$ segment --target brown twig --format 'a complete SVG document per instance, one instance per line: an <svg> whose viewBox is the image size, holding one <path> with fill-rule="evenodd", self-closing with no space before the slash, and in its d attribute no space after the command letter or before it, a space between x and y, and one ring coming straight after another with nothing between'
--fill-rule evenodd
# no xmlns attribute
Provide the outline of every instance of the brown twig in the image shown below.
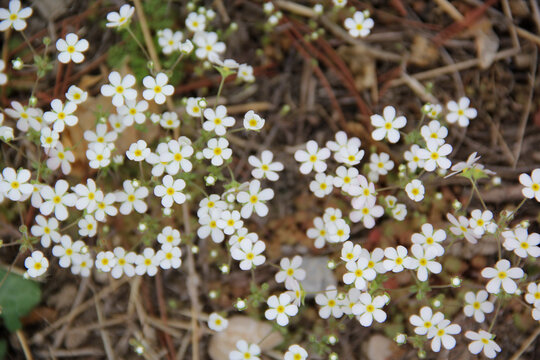
<svg viewBox="0 0 540 360"><path fill-rule="evenodd" d="M62 328L57 332L52 346L54 349L58 348L61 344L66 334L72 320L76 317L77 313L76 311L79 306L84 298L89 282L89 277L84 277L81 282L79 286L78 292L74 300L70 311L68 315L68 320L64 324Z"/></svg>
<svg viewBox="0 0 540 360"><path fill-rule="evenodd" d="M521 356L540 334L540 326L537 326L537 327L533 333L524 341L522 345L511 358L510 360L516 360L520 359Z"/></svg>
<svg viewBox="0 0 540 360"><path fill-rule="evenodd" d="M167 322L167 311L163 291L163 285L161 273L160 274L159 270L155 277L156 289L156 294L158 301L158 308L160 315L161 320L166 326ZM169 359L173 360L176 356L174 348L171 337L167 335L165 337L165 341L167 346Z"/></svg>
<svg viewBox="0 0 540 360"><path fill-rule="evenodd" d="M96 298L96 294L94 292L94 297L93 297L95 304L96 311L98 319L98 323L100 324L100 328L99 328L101 336L107 357L110 360L116 359L115 358L114 351L113 351L108 333L103 326L104 322L103 316L99 302L100 302L100 300Z"/></svg>
<svg viewBox="0 0 540 360"><path fill-rule="evenodd" d="M24 355L26 360L33 360L32 354L28 344L27 338L21 329L20 329L16 331L16 335L23 350Z"/></svg>

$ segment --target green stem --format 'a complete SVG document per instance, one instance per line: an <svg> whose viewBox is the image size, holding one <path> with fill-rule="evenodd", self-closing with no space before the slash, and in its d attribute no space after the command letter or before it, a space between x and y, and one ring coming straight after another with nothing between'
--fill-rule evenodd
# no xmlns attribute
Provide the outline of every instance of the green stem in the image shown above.
<svg viewBox="0 0 540 360"><path fill-rule="evenodd" d="M476 193L485 211L486 209L487 211L487 207L480 193L478 187L477 189L476 182L472 179L470 177L470 181L472 185L473 189Z"/></svg>
<svg viewBox="0 0 540 360"><path fill-rule="evenodd" d="M224 85L225 79L224 75L223 77L222 75L220 83L216 97L216 103L215 101L214 112L217 107L219 103L219 99Z"/></svg>
<svg viewBox="0 0 540 360"><path fill-rule="evenodd" d="M137 38L130 28L127 25L126 29L128 32L132 37L143 52L148 61L151 61L151 59L146 49L145 48Z"/></svg>
<svg viewBox="0 0 540 360"><path fill-rule="evenodd" d="M496 311L493 318L489 328L488 331L490 334L492 330L499 313L501 306L502 301L499 299L498 298L498 302L497 306Z"/></svg>

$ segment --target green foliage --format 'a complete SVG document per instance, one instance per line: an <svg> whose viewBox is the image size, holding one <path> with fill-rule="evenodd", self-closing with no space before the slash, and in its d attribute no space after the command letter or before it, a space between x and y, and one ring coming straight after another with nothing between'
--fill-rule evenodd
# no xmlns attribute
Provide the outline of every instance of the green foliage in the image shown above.
<svg viewBox="0 0 540 360"><path fill-rule="evenodd" d="M41 301L41 291L38 285L33 281L25 279L21 276L10 272L6 277L6 271L0 268L0 279L6 279L0 288L0 302L1 312L0 316L4 319L4 323L6 327L11 333L23 327L19 319L27 314ZM0 355L1 353L1 345L0 347Z"/></svg>

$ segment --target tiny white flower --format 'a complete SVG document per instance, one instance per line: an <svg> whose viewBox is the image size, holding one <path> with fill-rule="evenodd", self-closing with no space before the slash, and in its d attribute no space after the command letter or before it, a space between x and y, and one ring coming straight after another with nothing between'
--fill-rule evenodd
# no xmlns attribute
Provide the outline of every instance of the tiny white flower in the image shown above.
<svg viewBox="0 0 540 360"><path fill-rule="evenodd" d="M493 341L494 335L488 332L483 330L479 330L478 332L468 331L465 333L465 337L473 341L468 346L469 351L474 355L478 354L483 351L484 355L488 358L492 359L496 357L498 352L501 352L501 348L497 343Z"/></svg>
<svg viewBox="0 0 540 360"><path fill-rule="evenodd" d="M70 174L71 170L71 165L75 160L75 158L72 151L66 150L61 142L58 142L54 148L49 149L48 154L49 158L48 158L46 163L48 168L52 170L56 170L60 167L64 175Z"/></svg>
<svg viewBox="0 0 540 360"><path fill-rule="evenodd" d="M194 54L201 60L210 58L212 56L218 56L226 51L226 47L223 42L219 42L217 34L214 32L206 32L200 31L195 34L193 38L193 42L197 48Z"/></svg>
<svg viewBox="0 0 540 360"><path fill-rule="evenodd" d="M27 273L29 277L35 278L40 276L44 274L47 270L49 263L47 259L41 251L32 251L32 255L26 258L24 264L27 269Z"/></svg>
<svg viewBox="0 0 540 360"><path fill-rule="evenodd" d="M407 209L405 204L397 204L392 210L392 215L394 218L395 219L399 221L403 221L405 218L407 214Z"/></svg>
<svg viewBox="0 0 540 360"><path fill-rule="evenodd" d="M166 100L166 96L171 96L174 92L174 87L168 83L168 76L160 71L155 78L151 76L146 76L143 80L143 85L147 88L143 92L143 96L145 100L154 100L158 104L163 104Z"/></svg>
<svg viewBox="0 0 540 360"><path fill-rule="evenodd" d="M37 110L32 108L25 107L20 103L16 101L11 101L11 108L7 108L4 110L7 115L17 121L16 127L21 131L26 132L30 127L37 131L40 131L42 126L36 118L39 114Z"/></svg>
<svg viewBox="0 0 540 360"><path fill-rule="evenodd" d="M75 206L77 196L72 193L67 193L69 186L66 180L60 179L55 184L54 189L49 186L45 186L39 191L44 201L40 206L39 210L44 215L49 215L54 211L55 217L60 221L67 219L68 215L67 207Z"/></svg>
<svg viewBox="0 0 540 360"><path fill-rule="evenodd" d="M68 63L72 61L76 63L80 63L84 60L84 56L82 53L88 50L89 45L88 41L84 39L79 39L77 35L73 33L67 34L65 39L58 39L56 43L56 47L59 52L58 56L58 60L63 63Z"/></svg>
<svg viewBox="0 0 540 360"><path fill-rule="evenodd" d="M366 249L361 249L360 257L366 258L368 260L367 267L369 269L373 269L379 274L383 274L387 271L385 267L383 262L384 256L384 250L380 248L375 248L371 253Z"/></svg>
<svg viewBox="0 0 540 360"><path fill-rule="evenodd" d="M170 29L165 29L158 31L158 42L161 47L164 54L167 55L171 54L172 52L180 50L180 46L182 42L183 38L183 34L179 31L174 32Z"/></svg>
<svg viewBox="0 0 540 360"><path fill-rule="evenodd" d="M35 219L36 225L31 226L31 233L33 236L40 237L40 242L43 247L48 248L52 241L56 243L60 242L61 234L57 231L59 223L55 218L50 218L48 219L41 215L37 215Z"/></svg>
<svg viewBox="0 0 540 360"><path fill-rule="evenodd" d="M335 318L340 318L343 314L340 300L338 300L338 292L335 286L328 286L324 292L317 294L315 298L315 302L321 307L319 310L319 316L324 319L329 318L331 314Z"/></svg>
<svg viewBox="0 0 540 360"><path fill-rule="evenodd" d="M326 226L328 233L327 237L327 241L331 243L340 243L345 241L349 239L350 235L350 228L346 221L342 219L338 219L333 222L327 222Z"/></svg>
<svg viewBox="0 0 540 360"><path fill-rule="evenodd" d="M25 20L31 16L33 11L30 7L21 8L21 2L17 0L11 0L8 5L8 9L0 8L0 31L6 31L10 27L17 31L21 31L25 29L27 25Z"/></svg>
<svg viewBox="0 0 540 360"><path fill-rule="evenodd" d="M68 89L66 94L66 98L70 101L78 105L85 102L86 101L88 97L88 93L74 85L71 85Z"/></svg>
<svg viewBox="0 0 540 360"><path fill-rule="evenodd" d="M324 247L328 237L328 232L327 227L325 223L322 218L316 217L313 222L314 222L314 228L309 228L306 235L310 238L315 240L314 244L315 248L321 249L320 248Z"/></svg>
<svg viewBox="0 0 540 360"><path fill-rule="evenodd" d="M221 212L220 218L217 221L217 226L227 235L231 235L235 233L239 229L243 227L243 222L240 218L240 213L236 210L231 211L225 210Z"/></svg>
<svg viewBox="0 0 540 360"><path fill-rule="evenodd" d="M372 297L369 293L365 292L360 295L358 303L353 306L352 311L354 315L356 315L359 321L362 326L367 327L371 326L374 320L378 322L378 323L382 323L386 320L387 316L385 312L381 308L385 306L387 301L387 297L383 295Z"/></svg>
<svg viewBox="0 0 540 360"><path fill-rule="evenodd" d="M492 222L493 217L493 213L488 210L483 211L479 209L476 209L471 212L471 217L469 220L469 224L472 229L476 235L481 236L491 227L493 227Z"/></svg>
<svg viewBox="0 0 540 360"><path fill-rule="evenodd" d="M355 288L359 290L367 290L367 282L374 280L377 274L374 269L368 268L368 259L364 257L360 257L355 261L348 261L346 264L346 268L348 272L343 275L343 282L346 284L354 284Z"/></svg>
<svg viewBox="0 0 540 360"><path fill-rule="evenodd" d="M135 261L135 274L140 275L148 274L149 276L153 276L157 273L159 265L161 261L161 257L155 253L154 249L150 248L145 248L142 254L138 255Z"/></svg>
<svg viewBox="0 0 540 360"><path fill-rule="evenodd" d="M134 122L138 124L142 124L146 121L146 116L144 112L148 109L148 102L142 100L138 102L135 100L126 100L124 105L117 109L119 115L121 115L124 126L131 126Z"/></svg>
<svg viewBox="0 0 540 360"><path fill-rule="evenodd" d="M366 203L371 203L376 201L376 194L375 186L373 182L369 182L363 175L358 175L356 179L358 186L356 186L350 190L353 194L354 198L350 201L354 209L362 209Z"/></svg>
<svg viewBox="0 0 540 360"><path fill-rule="evenodd" d="M265 248L266 247L264 242L260 240L254 243L250 239L246 238L240 242L239 246L231 248L231 257L236 260L241 262L239 263L240 269L245 270L251 270L253 267L261 265L265 262L265 256L261 255Z"/></svg>
<svg viewBox="0 0 540 360"><path fill-rule="evenodd" d="M300 172L303 174L309 174L313 170L318 173L324 172L327 167L325 160L329 158L330 154L330 150L326 148L319 148L316 142L311 140L306 143L306 150L297 150L294 155L295 161L302 163L300 167Z"/></svg>
<svg viewBox="0 0 540 360"><path fill-rule="evenodd" d="M133 252L127 252L121 247L117 247L112 251L115 257L115 261L114 265L111 270L111 274L113 278L118 279L124 274L129 277L135 276L135 267L134 265L137 259L137 255Z"/></svg>
<svg viewBox="0 0 540 360"><path fill-rule="evenodd" d="M195 33L200 31L204 31L206 26L206 18L204 15L195 13L196 12L189 13L186 19L185 22L186 27L191 31Z"/></svg>
<svg viewBox="0 0 540 360"><path fill-rule="evenodd" d="M467 97L463 97L458 100L457 104L455 101L449 101L446 105L449 112L446 116L447 123L453 123L457 122L459 126L464 127L468 127L470 119L473 119L477 117L477 113L476 109L470 107L470 101Z"/></svg>
<svg viewBox="0 0 540 360"><path fill-rule="evenodd" d="M227 109L224 105L220 105L216 107L215 111L210 108L205 109L203 113L206 120L203 124L203 129L207 131L214 131L216 135L220 136L224 136L226 133L226 128L229 127L234 126L235 122L234 118L230 116L227 116Z"/></svg>
<svg viewBox="0 0 540 360"><path fill-rule="evenodd" d="M198 97L194 98L194 97L187 98L186 111L190 116L195 117L201 117L203 112L203 107L205 107L201 105L206 105L206 104L203 98Z"/></svg>
<svg viewBox="0 0 540 360"><path fill-rule="evenodd" d="M436 256L442 256L444 253L444 248L441 244L446 238L446 232L441 229L435 230L432 224L426 223L421 226L422 233L414 233L411 237L411 241L415 244L423 245L422 246L427 249L434 249Z"/></svg>
<svg viewBox="0 0 540 360"><path fill-rule="evenodd" d="M448 129L440 124L440 121L434 120L428 124L421 127L420 131L423 138L427 141L434 141L438 143L438 145L443 145L448 134Z"/></svg>
<svg viewBox="0 0 540 360"><path fill-rule="evenodd" d="M298 312L298 307L291 303L292 299L288 294L283 293L278 296L274 295L269 297L267 303L269 309L265 311L265 315L266 319L271 320L275 319L278 325L283 326L288 325L290 316L295 316Z"/></svg>
<svg viewBox="0 0 540 360"><path fill-rule="evenodd" d="M113 205L116 199L116 197L113 193L109 193L104 195L102 191L98 191L96 194L96 209L94 213L94 217L95 217L97 221L104 222L106 221L106 215L113 216L117 216L118 210Z"/></svg>
<svg viewBox="0 0 540 360"><path fill-rule="evenodd" d="M526 258L529 256L536 258L540 256L540 247L538 246L540 243L540 235L537 233L533 233L529 234L527 229L519 227L517 227L512 231L504 231L502 235L504 239L503 245L507 251L514 251L515 254L522 258Z"/></svg>
<svg viewBox="0 0 540 360"><path fill-rule="evenodd" d="M436 274L440 273L442 270L442 265L434 260L437 254L434 248L423 249L422 245L414 244L411 248L412 257L405 257L403 266L408 269L417 270L417 276L420 281L427 281L428 277L428 272Z"/></svg>
<svg viewBox="0 0 540 360"><path fill-rule="evenodd" d="M98 253L96 257L95 264L96 268L103 272L110 272L113 267L114 267L116 263L116 259L114 253L111 251L103 251Z"/></svg>
<svg viewBox="0 0 540 360"><path fill-rule="evenodd" d="M260 360L261 348L256 344L249 344L244 340L240 340L236 342L236 350L231 351L229 354L229 360L247 360L245 359L254 360Z"/></svg>
<svg viewBox="0 0 540 360"><path fill-rule="evenodd" d="M417 144L413 144L410 149L410 150L405 151L404 155L404 159L407 160L407 165L409 169L413 172L415 172L418 168L422 169L424 165L425 161L421 159L418 153L421 148Z"/></svg>
<svg viewBox="0 0 540 360"><path fill-rule="evenodd" d="M133 182L129 180L125 180L123 183L123 189L125 190L115 193L116 201L122 203L119 210L121 214L126 215L130 214L134 208L136 212L137 212L142 214L146 212L148 207L144 199L148 196L149 192L147 188L143 186L140 186L136 188L133 186Z"/></svg>
<svg viewBox="0 0 540 360"><path fill-rule="evenodd" d="M308 356L308 354L306 350L300 346L296 344L289 346L284 356L284 360L306 360Z"/></svg>
<svg viewBox="0 0 540 360"><path fill-rule="evenodd" d="M72 239L67 235L63 235L60 240L59 244L55 245L52 250L53 255L59 258L59 265L64 268L68 268L71 264L74 256L77 254L82 253L82 250L85 245L80 239L72 243Z"/></svg>
<svg viewBox="0 0 540 360"><path fill-rule="evenodd" d="M414 332L418 335L425 335L435 326L444 320L444 316L441 312L437 312L434 314L431 308L427 306L425 306L420 309L419 315L414 315L410 316L409 321L415 327Z"/></svg>
<svg viewBox="0 0 540 360"><path fill-rule="evenodd" d="M265 120L262 118L252 110L250 110L245 114L243 122L243 125L246 130L252 130L257 131L263 128L264 124L265 124Z"/></svg>
<svg viewBox="0 0 540 360"><path fill-rule="evenodd" d="M162 198L161 203L164 207L169 208L175 203L180 204L185 203L186 197L181 191L185 188L186 184L183 179L175 179L170 175L165 175L163 179L162 185L157 185L154 189L154 195Z"/></svg>
<svg viewBox="0 0 540 360"><path fill-rule="evenodd" d="M406 192L410 199L415 201L417 202L421 201L424 197L425 190L424 186L420 180L416 179L415 179L408 183L405 188Z"/></svg>
<svg viewBox="0 0 540 360"><path fill-rule="evenodd" d="M512 294L516 292L518 288L514 280L518 280L523 278L524 274L523 269L516 267L511 268L511 262L505 259L501 259L495 264L495 268L487 267L482 270L481 274L484 278L491 279L486 286L487 292L494 294L498 294L502 285L505 292L509 294Z"/></svg>
<svg viewBox="0 0 540 360"><path fill-rule="evenodd" d="M237 201L241 204L243 204L241 211L242 217L246 219L250 217L254 210L258 216L263 217L268 214L268 206L263 202L270 200L274 197L274 191L271 189L261 189L260 182L259 180L252 180L249 184L249 191L242 191L237 194Z"/></svg>
<svg viewBox="0 0 540 360"><path fill-rule="evenodd" d="M120 7L119 12L111 12L107 14L107 21L106 27L120 27L128 23L133 15L135 11L135 7L125 4Z"/></svg>
<svg viewBox="0 0 540 360"><path fill-rule="evenodd" d="M242 80L249 83L255 81L255 78L253 74L253 67L247 64L240 64L237 71L237 77Z"/></svg>
<svg viewBox="0 0 540 360"><path fill-rule="evenodd" d="M313 192L316 197L322 198L331 193L333 189L333 184L334 180L333 176L322 173L317 173L314 180L310 182L309 188L311 192Z"/></svg>
<svg viewBox="0 0 540 360"><path fill-rule="evenodd" d="M146 142L143 140L139 140L135 143L132 143L129 148L126 152L126 155L130 160L139 162L145 160L148 155L149 155L151 151L147 146Z"/></svg>
<svg viewBox="0 0 540 360"><path fill-rule="evenodd" d="M440 144L436 141L430 141L432 140L426 142L427 146L426 149L418 149L418 156L425 161L424 165L424 169L429 172L433 171L438 167L441 169L449 169L451 166L451 161L447 159L447 155L449 155L452 151L452 146L449 144L438 145Z"/></svg>
<svg viewBox="0 0 540 360"><path fill-rule="evenodd" d="M89 277L91 273L91 269L93 266L94 261L90 253L85 253L83 254L77 253L72 257L71 272L75 275L79 275L83 277Z"/></svg>
<svg viewBox="0 0 540 360"><path fill-rule="evenodd" d="M212 330L216 331L217 332L221 332L227 328L228 326L228 320L225 318L214 312L209 315L208 322L208 327Z"/></svg>
<svg viewBox="0 0 540 360"><path fill-rule="evenodd" d="M526 174L524 173L519 176L519 181L524 187L522 191L523 196L530 199L535 198L540 203L540 167L532 171L531 175Z"/></svg>
<svg viewBox="0 0 540 360"><path fill-rule="evenodd" d="M111 160L111 149L107 145L99 143L95 143L95 145L89 148L86 152L87 159L89 160L89 167L96 169L105 167L109 165Z"/></svg>
<svg viewBox="0 0 540 360"><path fill-rule="evenodd" d="M163 269L167 270L168 269L178 269L181 265L182 262L181 257L182 253L180 247L174 246L169 243L164 243L161 248L158 252L157 256L161 259L159 266Z"/></svg>
<svg viewBox="0 0 540 360"><path fill-rule="evenodd" d="M461 331L461 327L456 324L451 324L450 320L445 319L440 322L429 329L427 336L428 339L432 339L431 345L431 349L435 352L439 352L442 345L445 349L449 350L454 348L456 344L456 341L452 335L458 335Z"/></svg>
<svg viewBox="0 0 540 360"><path fill-rule="evenodd" d="M405 116L400 116L396 117L396 111L394 107L390 106L386 106L383 110L383 116L376 114L371 116L371 123L376 129L372 132L372 136L374 140L379 141L387 137L390 143L396 143L399 141L400 137L399 129L404 128L407 122Z"/></svg>
<svg viewBox="0 0 540 360"><path fill-rule="evenodd" d="M408 252L406 248L402 245L398 245L396 249L391 247L385 249L384 252L386 259L383 263L387 271L391 271L395 273L403 271L405 265L408 261L408 255L407 257Z"/></svg>
<svg viewBox="0 0 540 360"><path fill-rule="evenodd" d="M166 244L166 243L170 244L174 246L178 246L179 245L181 241L181 237L180 232L176 229L174 229L170 226L166 226L157 237L157 239L158 243L162 244Z"/></svg>
<svg viewBox="0 0 540 360"><path fill-rule="evenodd" d="M472 228L469 227L469 220L465 216L461 216L460 215L458 219L448 212L447 217L448 219L453 226L449 228L450 232L459 237L463 237L472 244L476 244L478 239L480 236L475 233Z"/></svg>
<svg viewBox="0 0 540 360"><path fill-rule="evenodd" d="M5 167L2 172L2 178L0 178L0 192L4 194L7 198L13 201L19 201L23 199L27 199L29 195L33 192L34 188L32 184L28 183L30 179L31 175L31 171L24 169L20 169L17 171L10 167Z"/></svg>
<svg viewBox="0 0 540 360"><path fill-rule="evenodd" d="M375 153L371 154L369 167L372 172L378 175L382 175L386 175L388 172L394 168L394 161L390 160L390 156L386 153L383 152L379 154Z"/></svg>
<svg viewBox="0 0 540 360"><path fill-rule="evenodd" d="M110 150L114 150L114 141L118 138L118 134L116 132L112 131L109 132L106 124L99 123L96 127L96 131L94 132L90 130L85 131L83 135L85 140L90 143L96 143L106 145Z"/></svg>
<svg viewBox="0 0 540 360"><path fill-rule="evenodd" d="M339 166L336 170L336 175L333 179L333 185L342 189L342 191L352 196L356 196L359 195L360 187L359 171L354 167L348 168L344 166Z"/></svg>
<svg viewBox="0 0 540 360"><path fill-rule="evenodd" d="M281 171L285 168L281 162L273 162L273 156L272 152L268 150L264 150L261 154L261 158L260 159L252 155L249 156L248 161L250 165L254 167L251 173L253 177L257 179L261 179L266 177L269 180L276 181L280 178L277 172Z"/></svg>
<svg viewBox="0 0 540 360"><path fill-rule="evenodd" d="M352 18L345 19L344 24L345 28L348 29L349 33L352 37L365 37L370 34L371 30L374 25L374 21L370 18L365 16L364 12L356 11ZM335 0L334 3L338 2L345 3L347 2L343 0ZM343 4L339 7L344 6Z"/></svg>
<svg viewBox="0 0 540 360"><path fill-rule="evenodd" d="M470 291L465 294L465 305L463 309L465 316L470 317L474 317L475 321L479 323L483 323L485 319L485 313L489 313L493 312L494 308L493 303L488 300L489 294L485 290L481 290L476 293Z"/></svg>
<svg viewBox="0 0 540 360"><path fill-rule="evenodd" d="M525 294L525 301L530 304L534 306L536 308L540 308L540 283L537 284L533 282L532 282L528 284L527 289L527 294Z"/></svg>
<svg viewBox="0 0 540 360"><path fill-rule="evenodd" d="M110 83L101 86L101 94L107 97L112 97L112 103L116 108L123 106L125 101L134 101L137 96L137 91L131 88L135 85L136 80L134 76L130 74L128 74L122 78L119 72L114 71L109 74L108 78Z"/></svg>
<svg viewBox="0 0 540 360"><path fill-rule="evenodd" d="M96 193L101 190L98 189L94 180L88 177L86 184L87 185L79 184L71 188L77 196L76 204L75 205L78 210L82 210L85 209L88 213L92 213L95 211L97 204L96 197Z"/></svg>
<svg viewBox="0 0 540 360"><path fill-rule="evenodd" d="M207 148L203 149L203 154L206 159L211 159L212 165L216 166L220 166L225 162L223 161L230 158L232 154L232 150L228 147L229 143L227 139L223 138L213 138L207 141Z"/></svg>
<svg viewBox="0 0 540 360"><path fill-rule="evenodd" d="M281 283L285 282L288 279L294 279L298 281L301 281L305 279L306 274L305 270L301 269L300 267L302 263L302 257L297 255L296 257L295 255L291 261L287 258L282 258L280 262L280 266L281 270L277 273L276 272L275 278L276 282Z"/></svg>
<svg viewBox="0 0 540 360"><path fill-rule="evenodd" d="M180 126L180 121L176 112L164 112L159 122L161 126L165 129L174 129Z"/></svg>
<svg viewBox="0 0 540 360"><path fill-rule="evenodd" d="M211 235L212 240L216 243L221 243L224 239L224 234L222 230L217 225L217 221L220 219L221 213L224 210L218 208L214 208L209 211L209 213L200 217L199 218L199 224L201 225L197 231L197 235L202 239L203 239Z"/></svg>
<svg viewBox="0 0 540 360"><path fill-rule="evenodd" d="M375 218L379 218L384 214L384 210L382 206L376 204L375 200L370 200L365 202L361 208L355 210L350 213L349 217L352 222L356 222L363 221L364 226L369 229L375 227Z"/></svg>
<svg viewBox="0 0 540 360"><path fill-rule="evenodd" d="M84 218L80 219L78 222L79 232L78 230L79 235L87 237L92 237L96 235L98 226L96 221L94 217L90 215L85 215Z"/></svg>
<svg viewBox="0 0 540 360"><path fill-rule="evenodd" d="M78 118L73 114L77 108L77 105L73 102L66 102L64 105L61 100L57 99L53 99L51 103L51 111L45 112L43 116L43 120L49 124L53 124L53 128L56 132L61 133L64 129L65 125L72 126L76 125L78 122Z"/></svg>

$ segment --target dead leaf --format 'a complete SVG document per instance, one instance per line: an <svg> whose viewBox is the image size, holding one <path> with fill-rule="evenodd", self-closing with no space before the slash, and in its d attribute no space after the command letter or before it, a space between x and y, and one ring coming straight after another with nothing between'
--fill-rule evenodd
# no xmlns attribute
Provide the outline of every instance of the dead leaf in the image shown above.
<svg viewBox="0 0 540 360"><path fill-rule="evenodd" d="M416 35L413 39L411 50L410 62L415 65L419 66L424 67L434 64L438 60L439 54L437 49L432 42L425 37L420 35Z"/></svg>
<svg viewBox="0 0 540 360"><path fill-rule="evenodd" d="M477 56L479 60L479 65L481 69L486 69L490 67L494 60L497 52L499 48L499 39L496 33L493 31L491 22L487 19L482 20L475 27L475 41L477 52Z"/></svg>

